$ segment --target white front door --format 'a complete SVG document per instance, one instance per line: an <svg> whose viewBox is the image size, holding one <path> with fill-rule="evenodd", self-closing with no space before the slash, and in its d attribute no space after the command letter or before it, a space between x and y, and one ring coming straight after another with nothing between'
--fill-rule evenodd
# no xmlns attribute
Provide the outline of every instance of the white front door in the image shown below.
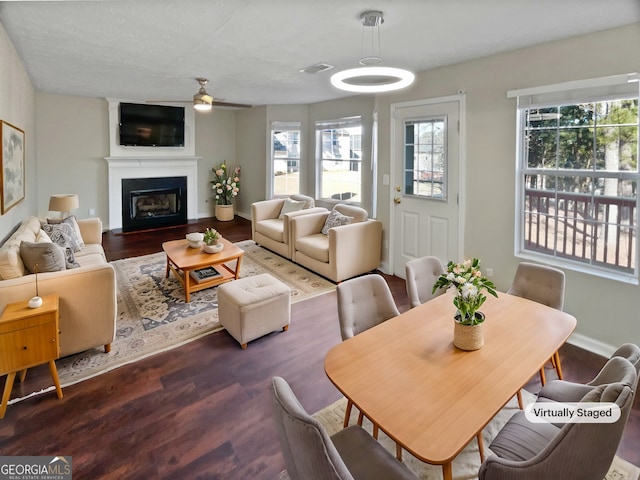
<svg viewBox="0 0 640 480"><path fill-rule="evenodd" d="M392 163L394 182L392 186L392 219L393 231L392 248L393 274L405 279L405 263L411 259L429 255L438 257L445 265L450 260L457 260L460 252L460 217L459 196L460 174L460 141L459 126L461 100L450 100L445 102L392 106L393 136Z"/></svg>

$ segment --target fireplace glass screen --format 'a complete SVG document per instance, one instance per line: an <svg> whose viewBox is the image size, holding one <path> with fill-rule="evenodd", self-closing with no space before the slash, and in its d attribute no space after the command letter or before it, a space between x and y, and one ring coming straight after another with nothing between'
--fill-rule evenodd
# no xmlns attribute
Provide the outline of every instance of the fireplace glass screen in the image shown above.
<svg viewBox="0 0 640 480"><path fill-rule="evenodd" d="M141 219L153 217L163 217L169 215L175 215L178 210L179 192L175 190L152 191L154 192L136 191L131 193L131 199L130 214L132 219Z"/></svg>

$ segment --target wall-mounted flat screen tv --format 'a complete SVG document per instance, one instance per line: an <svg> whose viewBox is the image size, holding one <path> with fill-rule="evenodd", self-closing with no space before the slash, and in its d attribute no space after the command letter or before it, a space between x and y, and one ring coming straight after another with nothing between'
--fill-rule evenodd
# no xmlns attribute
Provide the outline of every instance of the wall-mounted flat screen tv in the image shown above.
<svg viewBox="0 0 640 480"><path fill-rule="evenodd" d="M184 107L130 103L120 103L119 110L119 144L123 146L168 147L183 147L185 134L185 114Z"/></svg>

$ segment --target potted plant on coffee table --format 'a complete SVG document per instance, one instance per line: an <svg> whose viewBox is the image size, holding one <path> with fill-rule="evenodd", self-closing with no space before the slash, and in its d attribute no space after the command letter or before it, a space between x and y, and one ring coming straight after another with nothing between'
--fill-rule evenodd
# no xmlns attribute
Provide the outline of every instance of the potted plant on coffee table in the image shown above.
<svg viewBox="0 0 640 480"><path fill-rule="evenodd" d="M218 231L212 228L206 228L203 239L204 247L204 251L208 253L219 253L223 248L223 244L219 241L222 237Z"/></svg>

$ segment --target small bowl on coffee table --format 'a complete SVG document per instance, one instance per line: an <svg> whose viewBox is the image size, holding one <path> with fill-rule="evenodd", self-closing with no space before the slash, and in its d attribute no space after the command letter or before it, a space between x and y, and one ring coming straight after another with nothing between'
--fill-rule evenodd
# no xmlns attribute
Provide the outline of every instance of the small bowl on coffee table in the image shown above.
<svg viewBox="0 0 640 480"><path fill-rule="evenodd" d="M189 243L189 247L194 248L198 248L202 245L203 237L204 239L204 234L199 232L193 232L186 234L186 238Z"/></svg>

